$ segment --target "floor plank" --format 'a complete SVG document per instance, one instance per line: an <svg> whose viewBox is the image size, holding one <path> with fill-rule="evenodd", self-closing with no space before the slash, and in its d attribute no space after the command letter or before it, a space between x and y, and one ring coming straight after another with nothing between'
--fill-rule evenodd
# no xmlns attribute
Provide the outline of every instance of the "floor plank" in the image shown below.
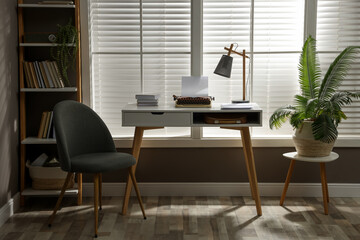
<svg viewBox="0 0 360 240"><path fill-rule="evenodd" d="M103 208L99 213L99 239L163 240L229 240L246 239L250 240L269 239L289 239L360 240L360 198L331 198L329 205L329 215L323 215L322 198L286 198L284 206L279 206L279 198L271 197L262 197L263 217L256 216L255 201L250 197L186 197L143 197L144 205L148 218L144 220L136 198L130 198L128 216L121 215L122 197L103 197ZM47 227L47 220L56 202L56 198L29 198L26 203L26 207L13 215L0 229L0 240L64 240L79 239L83 240L92 239L94 230L93 207L93 198L84 198L83 206L76 206L76 198L65 198L61 208L58 212L51 228Z"/></svg>

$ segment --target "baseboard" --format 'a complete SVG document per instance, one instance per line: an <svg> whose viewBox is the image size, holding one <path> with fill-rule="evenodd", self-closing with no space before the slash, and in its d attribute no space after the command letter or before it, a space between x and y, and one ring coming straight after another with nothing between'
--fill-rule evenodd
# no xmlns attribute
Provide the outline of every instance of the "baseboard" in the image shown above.
<svg viewBox="0 0 360 240"><path fill-rule="evenodd" d="M18 193L16 193L13 198L10 199L5 205L1 207L0 212L0 227L18 210L20 205L20 194Z"/></svg>
<svg viewBox="0 0 360 240"><path fill-rule="evenodd" d="M139 188L142 196L250 196L250 189L248 183L139 183ZM287 193L287 196L292 197L322 197L321 183L290 183ZM360 184L328 184L330 197L360 197ZM284 183L259 183L259 188L260 196L276 196L280 197L283 189ZM124 194L125 183L103 183L102 192L104 196L123 196ZM83 196L93 196L93 183L83 183Z"/></svg>

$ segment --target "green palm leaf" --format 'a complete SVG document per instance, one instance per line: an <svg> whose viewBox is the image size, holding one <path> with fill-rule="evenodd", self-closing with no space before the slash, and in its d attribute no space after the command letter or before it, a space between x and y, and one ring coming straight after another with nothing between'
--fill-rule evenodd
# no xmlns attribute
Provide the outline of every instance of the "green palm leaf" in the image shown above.
<svg viewBox="0 0 360 240"><path fill-rule="evenodd" d="M332 119L326 114L322 114L316 119L312 125L312 131L316 140L319 140L326 143L329 143L333 141L337 138L338 132L336 127Z"/></svg>
<svg viewBox="0 0 360 240"><path fill-rule="evenodd" d="M269 120L269 124L271 129L274 127L278 129L282 126L282 124L286 122L286 121L289 117L290 116L295 113L296 109L296 108L290 105L287 106L283 107L282 107L276 110L271 116Z"/></svg>
<svg viewBox="0 0 360 240"><path fill-rule="evenodd" d="M306 41L303 47L302 53L300 57L300 62L298 67L299 69L299 80L302 96L309 98L316 98L318 95L319 80L321 76L321 71L316 52L316 41L310 36Z"/></svg>
<svg viewBox="0 0 360 240"><path fill-rule="evenodd" d="M360 49L360 47L354 46L350 46L343 50L330 66L322 82L319 92L319 99L329 100L332 96L337 90L342 81L346 76L349 68L350 68L352 62L355 58Z"/></svg>

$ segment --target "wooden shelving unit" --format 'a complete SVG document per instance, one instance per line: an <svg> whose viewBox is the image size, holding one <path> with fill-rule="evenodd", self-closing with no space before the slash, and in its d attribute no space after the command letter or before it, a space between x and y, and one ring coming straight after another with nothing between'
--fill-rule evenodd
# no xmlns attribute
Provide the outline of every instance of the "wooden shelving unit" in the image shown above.
<svg viewBox="0 0 360 240"><path fill-rule="evenodd" d="M54 196L59 195L60 190L36 190L32 189L27 174L26 163L34 148L40 149L56 145L56 139L41 139L36 137L34 126L39 124L31 122L37 116L32 116L43 111L51 111L55 104L61 100L72 99L81 102L82 98L81 93L81 81L80 28L80 0L74 0L74 4L70 5L52 4L39 4L34 0L18 0L18 17L19 39L19 90L20 124L20 202L22 206L25 204L25 197L34 196ZM35 29L39 32L48 32L49 24L56 32L58 21L64 22L64 17L67 13L74 21L75 26L78 30L79 48L76 55L76 64L71 87L59 88L29 88L25 86L24 61L44 60L44 54L50 56L50 49L56 44L50 43L24 43L24 34L30 29ZM66 191L65 195L70 196L77 196L79 206L82 202L82 174L77 174L77 183L73 188ZM39 11L43 11L45 17L52 18L33 23L33 19L41 18L42 16L32 16L32 11L36 10L39 15ZM34 104L35 101L46 102L45 107L40 104ZM44 22L47 28L44 30L39 22ZM45 13L51 9L52 15ZM37 96L33 102L33 96ZM63 11L67 12L63 16ZM74 44L69 44L69 46L74 46Z"/></svg>

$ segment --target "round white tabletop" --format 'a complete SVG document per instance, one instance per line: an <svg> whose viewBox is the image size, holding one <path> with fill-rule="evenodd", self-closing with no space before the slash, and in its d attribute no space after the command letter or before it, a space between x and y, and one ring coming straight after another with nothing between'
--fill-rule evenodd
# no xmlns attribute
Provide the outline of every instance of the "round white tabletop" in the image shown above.
<svg viewBox="0 0 360 240"><path fill-rule="evenodd" d="M289 152L283 154L284 157L289 159L301 161L310 162L316 162L320 163L325 162L330 162L336 160L339 156L337 153L333 152L331 152L329 156L321 157L307 157L298 155L297 152Z"/></svg>

